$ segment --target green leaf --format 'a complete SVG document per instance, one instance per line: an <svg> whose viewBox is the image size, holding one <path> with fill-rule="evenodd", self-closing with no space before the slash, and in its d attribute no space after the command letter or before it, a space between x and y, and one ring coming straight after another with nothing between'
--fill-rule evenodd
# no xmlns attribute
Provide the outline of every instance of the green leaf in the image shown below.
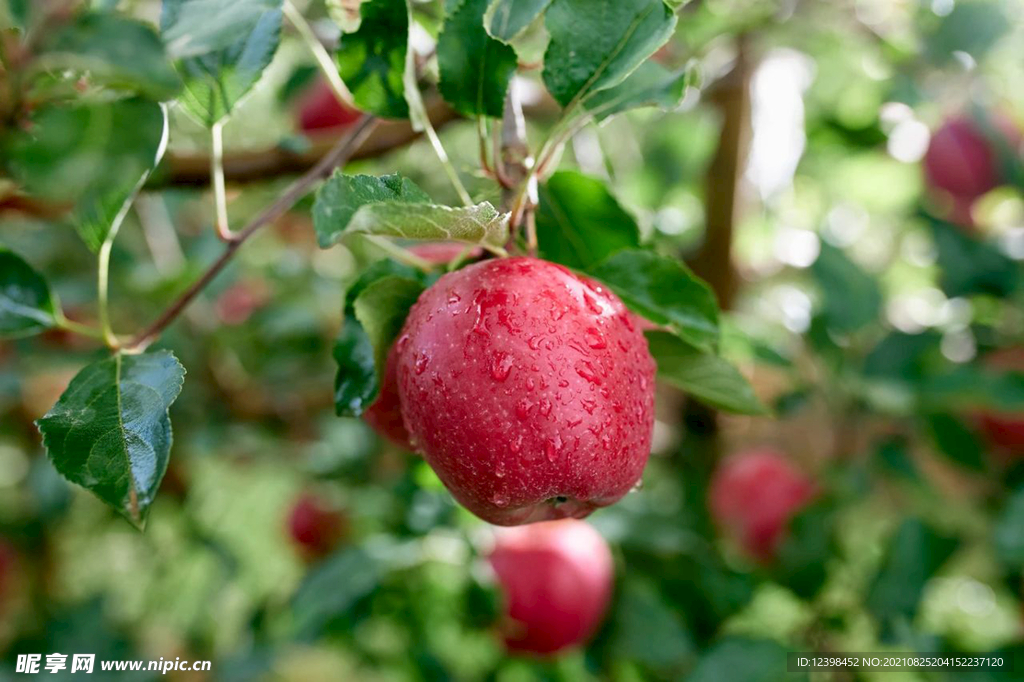
<svg viewBox="0 0 1024 682"><path fill-rule="evenodd" d="M727 679L731 682L799 682L807 679L806 673L787 673L787 651L778 643L768 640L761 640L738 637L727 637L716 644L701 657L691 674L685 678L686 682L714 682Z"/></svg>
<svg viewBox="0 0 1024 682"><path fill-rule="evenodd" d="M738 414L762 415L768 411L755 394L750 384L736 368L719 356L704 352L667 332L646 332L650 351L656 362L658 378L677 387L697 399L713 407Z"/></svg>
<svg viewBox="0 0 1024 682"><path fill-rule="evenodd" d="M23 31L27 26L31 9L31 0L0 0L0 31L12 29Z"/></svg>
<svg viewBox="0 0 1024 682"><path fill-rule="evenodd" d="M344 617L357 601L373 592L377 587L387 568L379 558L359 547L352 547L335 554L328 558L307 575L292 598L291 606L296 636L302 640L311 640L317 637L334 621Z"/></svg>
<svg viewBox="0 0 1024 682"><path fill-rule="evenodd" d="M790 521L787 533L776 554L774 577L776 581L792 590L800 598L809 600L824 586L827 576L828 559L834 554L833 531L837 509L830 500L822 500L802 510Z"/></svg>
<svg viewBox="0 0 1024 682"><path fill-rule="evenodd" d="M43 277L19 256L0 245L0 338L7 338L31 335L53 327L56 323L56 307L49 286Z"/></svg>
<svg viewBox="0 0 1024 682"><path fill-rule="evenodd" d="M668 110L678 106L694 72L690 69L671 71L652 61L644 63L618 85L595 93L584 101L585 106L599 122L615 114L634 108L653 106Z"/></svg>
<svg viewBox="0 0 1024 682"><path fill-rule="evenodd" d="M206 125L210 126L226 117L259 79L276 52L280 39L283 0L163 0L160 29L170 55L179 61L179 69L186 87L181 102L185 109Z"/></svg>
<svg viewBox="0 0 1024 682"><path fill-rule="evenodd" d="M88 489L139 528L144 527L147 514L167 467L172 435L168 410L180 392L186 371L169 350L141 355L116 355L89 365L78 373L53 408L37 422L48 455L55 467L66 479Z"/></svg>
<svg viewBox="0 0 1024 682"><path fill-rule="evenodd" d="M370 406L376 397L379 389L373 346L368 335L353 313L345 317L333 350L333 356L338 368L335 380L335 410L337 415L358 417Z"/></svg>
<svg viewBox="0 0 1024 682"><path fill-rule="evenodd" d="M944 413L925 415L924 420L927 429L939 451L951 460L971 470L980 471L984 469L987 463L983 455L985 448L979 437L963 423L961 419L953 415Z"/></svg>
<svg viewBox="0 0 1024 682"><path fill-rule="evenodd" d="M75 21L47 35L43 41L36 62L37 66L48 71L70 70L74 72L87 74L90 82L117 89L129 90L155 100L167 100L175 97L181 88L181 81L167 57L164 46L157 34L146 24L117 14L89 12L79 15Z"/></svg>
<svg viewBox="0 0 1024 682"><path fill-rule="evenodd" d="M994 246L975 235L966 234L962 228L930 218L931 225L938 254L937 262L941 269L940 282L941 289L949 298L981 294L986 294L998 297L1005 297L1019 288L1021 284L1020 266Z"/></svg>
<svg viewBox="0 0 1024 682"><path fill-rule="evenodd" d="M649 582L634 578L625 581L613 611L615 615L614 629L610 646L618 657L637 661L658 671L670 671L684 664L695 653L693 639L684 622Z"/></svg>
<svg viewBox="0 0 1024 682"><path fill-rule="evenodd" d="M536 217L537 233L541 257L577 269L588 269L621 249L639 246L639 230L633 217L624 210L602 181L574 171L556 172L540 189L539 196L540 201Z"/></svg>
<svg viewBox="0 0 1024 682"><path fill-rule="evenodd" d="M631 249L617 252L586 271L615 291L632 310L656 323L667 326L682 339L696 347L710 350L716 346L719 338L718 307L710 287L678 260L644 250Z"/></svg>
<svg viewBox="0 0 1024 682"><path fill-rule="evenodd" d="M1016 569L1024 569L1024 486L1010 494L1002 512L993 529L993 542L998 557L1005 564Z"/></svg>
<svg viewBox="0 0 1024 682"><path fill-rule="evenodd" d="M882 298L877 281L847 257L842 250L823 242L818 258L811 267L811 272L818 282L823 298L821 313L827 328L842 333L851 333L879 319L882 306Z"/></svg>
<svg viewBox="0 0 1024 682"><path fill-rule="evenodd" d="M409 118L409 108L404 95L403 75L406 64L409 29L408 9L404 0L372 0L361 5L362 18L358 30L342 37L337 57L339 72L359 108L379 116L394 118Z"/></svg>
<svg viewBox="0 0 1024 682"><path fill-rule="evenodd" d="M437 56L440 75L439 89L445 100L461 113L468 116L481 116L502 117L505 96L517 65L517 57L513 48L491 37L484 28L484 15L487 10L489 0L465 0L447 17L437 43Z"/></svg>
<svg viewBox="0 0 1024 682"><path fill-rule="evenodd" d="M452 208L429 203L429 198L412 182L396 174L378 177L364 175L348 176L338 172L318 190L313 210L314 224L321 247L327 248L348 234L363 234L420 240L457 241L500 249L508 238L507 214L500 214L487 202L464 208Z"/></svg>
<svg viewBox="0 0 1024 682"><path fill-rule="evenodd" d="M551 38L544 59L543 79L550 93L563 106L582 99L594 92L617 85L667 41L674 30L677 18L662 0L553 0L545 15L545 24Z"/></svg>
<svg viewBox="0 0 1024 682"><path fill-rule="evenodd" d="M45 107L36 112L31 130L14 134L4 149L5 162L10 173L31 193L51 201L75 204L72 220L84 240L91 249L98 250L113 224L162 155L167 141L166 113L163 106L148 100L134 98L105 103L94 103Z"/></svg>
<svg viewBox="0 0 1024 682"><path fill-rule="evenodd" d="M382 378L388 353L395 339L401 330L410 309L424 289L423 285L415 280L396 276L385 276L369 285L359 294L354 303L355 316L365 331L373 347L378 378Z"/></svg>
<svg viewBox="0 0 1024 682"><path fill-rule="evenodd" d="M395 337L399 333L409 309L423 289L422 273L388 259L371 264L347 290L345 303L345 318L333 352L338 368L335 384L335 411L340 416L360 416L376 398L383 375L387 353Z"/></svg>
<svg viewBox="0 0 1024 682"><path fill-rule="evenodd" d="M491 36L505 43L509 43L529 26L548 6L552 0L493 0L488 8L485 20L487 31Z"/></svg>
<svg viewBox="0 0 1024 682"><path fill-rule="evenodd" d="M912 621L927 582L956 549L957 541L941 535L917 519L906 519L891 538L883 563L870 588L866 600L866 607L881 623L883 630L883 640L891 639L893 628Z"/></svg>

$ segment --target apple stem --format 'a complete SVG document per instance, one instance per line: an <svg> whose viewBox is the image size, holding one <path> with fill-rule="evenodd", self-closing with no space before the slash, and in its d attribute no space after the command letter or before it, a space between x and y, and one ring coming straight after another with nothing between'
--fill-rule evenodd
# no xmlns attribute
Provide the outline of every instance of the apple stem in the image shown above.
<svg viewBox="0 0 1024 682"><path fill-rule="evenodd" d="M215 206L215 229L218 236L222 241L229 242L235 239L236 235L231 231L228 217L226 191L223 161L223 121L217 121L210 127L211 139L211 175Z"/></svg>

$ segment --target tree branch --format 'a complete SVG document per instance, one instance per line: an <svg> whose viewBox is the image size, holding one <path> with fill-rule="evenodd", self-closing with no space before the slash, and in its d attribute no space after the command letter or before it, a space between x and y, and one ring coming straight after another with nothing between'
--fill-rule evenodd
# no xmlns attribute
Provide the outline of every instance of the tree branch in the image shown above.
<svg viewBox="0 0 1024 682"><path fill-rule="evenodd" d="M341 140L311 168L303 175L294 181L280 197L256 216L228 242L222 255L147 328L140 332L122 349L126 352L143 352L223 269L241 245L258 230L274 221L285 213L310 190L311 186L328 175L335 167L343 164L352 157L354 151L362 145L378 123L378 118L364 115L346 137Z"/></svg>
<svg viewBox="0 0 1024 682"><path fill-rule="evenodd" d="M243 183L271 179L285 175L303 172L315 165L337 143L337 137L320 137L314 138L308 150L293 151L280 147L251 151L227 153L223 159L224 179L230 183ZM188 186L205 187L211 184L209 155L204 152L196 153L171 153L167 155L162 171L155 172L146 189L157 189L167 186ZM350 159L374 158L406 145L420 136L407 121L380 121L373 131L351 154ZM436 100L427 104L428 114L436 130L459 118L458 114L442 101Z"/></svg>

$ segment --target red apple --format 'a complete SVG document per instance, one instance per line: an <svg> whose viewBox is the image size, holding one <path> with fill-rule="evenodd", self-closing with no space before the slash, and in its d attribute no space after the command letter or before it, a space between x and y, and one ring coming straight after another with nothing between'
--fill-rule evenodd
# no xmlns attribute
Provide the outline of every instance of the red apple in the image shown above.
<svg viewBox="0 0 1024 682"><path fill-rule="evenodd" d="M784 537L789 520L814 497L816 489L811 479L797 468L781 453L768 447L749 451L729 457L718 467L710 482L709 503L711 515L721 528L738 539L745 551L758 560L770 561Z"/></svg>
<svg viewBox="0 0 1024 682"><path fill-rule="evenodd" d="M340 510L312 493L303 493L294 503L288 515L287 524L290 537L304 555L310 558L318 558L327 555L337 547L345 534L347 523L344 516Z"/></svg>
<svg viewBox="0 0 1024 682"><path fill-rule="evenodd" d="M954 116L946 120L932 136L924 160L924 173L929 186L949 195L952 202L951 219L962 224L971 224L970 206L980 197L1006 181L1004 154L1015 154L1020 142L1020 133L1014 123L1004 116L994 113L986 124L965 115Z"/></svg>
<svg viewBox="0 0 1024 682"><path fill-rule="evenodd" d="M298 105L298 121L300 129L307 133L312 133L341 128L351 125L361 117L362 113L339 100L330 86L325 80L317 80L300 99Z"/></svg>
<svg viewBox="0 0 1024 682"><path fill-rule="evenodd" d="M495 548L489 558L503 592L505 603L505 618L501 633L510 651L547 654L584 642L595 632L607 609L613 586L613 562L610 549L601 535L585 522L569 519L499 530Z"/></svg>
<svg viewBox="0 0 1024 682"><path fill-rule="evenodd" d="M977 420L980 428L988 442L1011 455L1024 455L1024 412L1006 412L987 411L977 414ZM1007 372L1024 373L1024 348L1009 348L989 353L982 362L991 369Z"/></svg>
<svg viewBox="0 0 1024 682"><path fill-rule="evenodd" d="M423 293L410 311L398 343L398 390L411 439L456 499L482 519L502 526L568 517L581 518L620 499L638 482L649 454L653 427L654 366L646 340L619 299L610 291L555 264L532 258L504 258L484 261L445 275Z"/></svg>

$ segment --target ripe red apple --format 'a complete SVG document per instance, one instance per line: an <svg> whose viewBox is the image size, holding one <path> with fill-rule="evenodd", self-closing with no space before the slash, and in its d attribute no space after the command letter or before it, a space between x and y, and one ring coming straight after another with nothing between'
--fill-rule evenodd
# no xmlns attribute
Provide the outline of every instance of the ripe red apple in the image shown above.
<svg viewBox="0 0 1024 682"><path fill-rule="evenodd" d="M748 451L729 457L718 467L710 482L709 503L711 515L721 528L738 539L745 551L758 560L771 561L784 537L789 520L814 497L816 489L812 480L797 468L781 453L769 448Z"/></svg>
<svg viewBox="0 0 1024 682"><path fill-rule="evenodd" d="M612 593L613 563L611 552L603 537L587 523L572 518L500 530L495 547L489 558L505 598L505 617L501 633L510 651L548 654L585 641L595 632L605 613Z"/></svg>
<svg viewBox="0 0 1024 682"><path fill-rule="evenodd" d="M307 492L300 495L298 499L294 502L288 515L287 524L290 536L302 553L308 558L317 558L325 556L336 548L345 535L347 523L342 511L315 495Z"/></svg>
<svg viewBox="0 0 1024 682"><path fill-rule="evenodd" d="M362 113L339 100L330 86L325 80L318 79L300 99L298 103L298 121L300 129L307 134L349 126L361 117Z"/></svg>
<svg viewBox="0 0 1024 682"><path fill-rule="evenodd" d="M1024 455L1024 412L1005 412L985 411L977 415L978 425L989 443L1012 455ZM989 353L982 362L991 369L1007 372L1024 373L1024 348L1009 348Z"/></svg>
<svg viewBox="0 0 1024 682"><path fill-rule="evenodd" d="M932 135L924 160L924 171L928 185L949 195L952 201L951 219L962 224L971 224L970 207L978 198L1006 181L1005 154L1015 154L1020 144L1020 132L1011 120L999 114L992 114L987 124L965 115L954 116L946 120Z"/></svg>
<svg viewBox="0 0 1024 682"><path fill-rule="evenodd" d="M654 366L646 340L619 299L607 289L560 266L542 260L518 257L487 260L445 275L422 294L410 313L397 343L399 395L412 441L457 500L483 520L503 526L567 517L584 518L596 508L615 503L638 482L649 454L653 427Z"/></svg>

